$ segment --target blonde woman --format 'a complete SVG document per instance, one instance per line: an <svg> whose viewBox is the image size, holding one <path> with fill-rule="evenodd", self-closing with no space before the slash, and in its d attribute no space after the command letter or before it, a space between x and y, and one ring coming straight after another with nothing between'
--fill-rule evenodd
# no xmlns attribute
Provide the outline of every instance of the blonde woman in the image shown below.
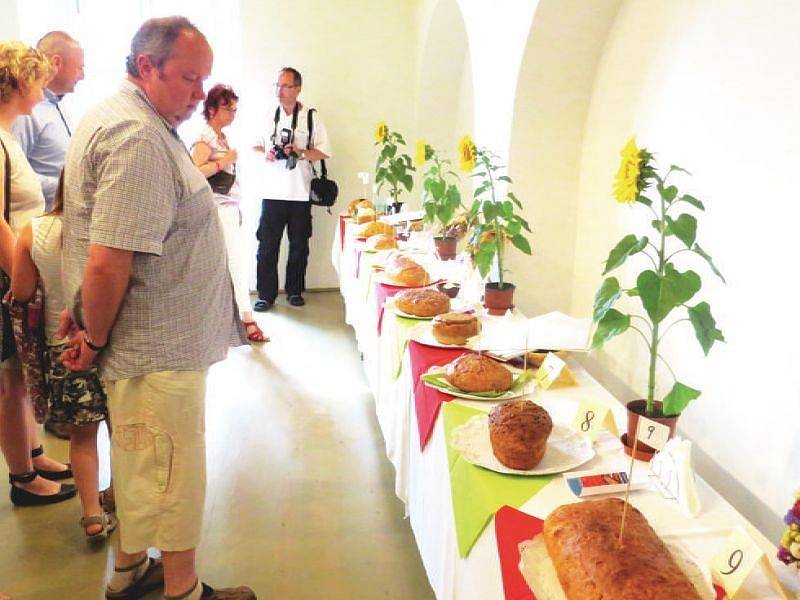
<svg viewBox="0 0 800 600"><path fill-rule="evenodd" d="M44 199L39 181L18 144L10 133L13 121L19 116L30 114L33 107L43 99L43 89L52 74L52 67L42 53L19 42L0 42L0 146L0 210L4 211L0 223L0 269L10 275L17 234L35 217L43 213ZM49 504L73 497L77 493L74 485L56 483L61 479L72 477L69 467L45 456L38 440L38 433L30 401L26 397L20 363L14 355L13 341L7 310L3 309L1 318L4 326L2 357L0 365L0 448L8 465L11 502L19 506L28 506Z"/></svg>

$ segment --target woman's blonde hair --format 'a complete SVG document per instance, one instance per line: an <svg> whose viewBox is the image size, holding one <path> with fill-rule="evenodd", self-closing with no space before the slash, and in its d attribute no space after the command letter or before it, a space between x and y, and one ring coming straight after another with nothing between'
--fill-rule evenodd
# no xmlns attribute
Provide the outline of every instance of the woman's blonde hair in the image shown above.
<svg viewBox="0 0 800 600"><path fill-rule="evenodd" d="M46 56L38 50L18 41L0 42L0 103L6 103L10 101L14 93L19 93L21 84L28 86L32 86L39 82L46 83L53 74L54 69Z"/></svg>

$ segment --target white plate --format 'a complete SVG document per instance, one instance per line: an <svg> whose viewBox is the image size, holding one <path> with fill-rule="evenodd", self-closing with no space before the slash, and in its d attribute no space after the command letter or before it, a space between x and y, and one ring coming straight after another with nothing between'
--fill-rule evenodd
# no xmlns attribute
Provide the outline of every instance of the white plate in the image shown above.
<svg viewBox="0 0 800 600"><path fill-rule="evenodd" d="M424 345L442 348L457 348L474 349L477 340L479 336L477 335L467 339L466 344L462 345L443 344L436 339L432 332L432 325L429 323L421 323L409 331L408 339L416 341Z"/></svg>
<svg viewBox="0 0 800 600"><path fill-rule="evenodd" d="M393 304L392 304L391 308L394 313L399 316L405 318L418 320L425 321L431 320L435 317L431 316L424 316L414 315L406 313L398 308Z"/></svg>
<svg viewBox="0 0 800 600"><path fill-rule="evenodd" d="M406 318L424 321L429 321L433 319L433 316L420 316L407 313L398 308L394 302L394 297L393 297L387 301L387 307L391 308L392 311L399 316ZM459 307L463 307L463 303L455 299L450 299L450 306L447 312L459 312ZM445 346L436 341L431 332L431 328L428 328L429 336L436 344L442 347L458 347L456 346Z"/></svg>
<svg viewBox="0 0 800 600"><path fill-rule="evenodd" d="M528 382L517 389L510 389L500 395L492 397L487 397L473 394L463 391L457 391L445 386L441 386L427 381L422 382L427 386L436 389L452 396L470 400L495 402L517 398L532 393L535 389L536 385L535 381L532 377ZM441 373L446 370L447 365L442 366L431 366L426 373ZM522 373L521 369L504 365L512 374L515 380ZM457 346L447 346L445 347L457 348Z"/></svg>
<svg viewBox="0 0 800 600"><path fill-rule="evenodd" d="M541 462L531 470L519 470L508 468L499 461L493 453L489 435L488 415L483 414L475 416L452 432L451 439L451 446L460 452L463 458L472 464L501 473L533 476L560 473L577 467L591 460L595 455L591 441L564 426L555 425L547 442L547 449Z"/></svg>

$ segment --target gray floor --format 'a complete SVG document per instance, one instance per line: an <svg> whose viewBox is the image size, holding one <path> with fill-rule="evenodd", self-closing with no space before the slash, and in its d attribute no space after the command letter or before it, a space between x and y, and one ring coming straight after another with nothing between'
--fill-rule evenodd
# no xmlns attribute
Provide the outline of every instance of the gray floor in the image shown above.
<svg viewBox="0 0 800 600"><path fill-rule="evenodd" d="M257 318L273 341L261 347L233 349L228 360L211 368L207 404L208 483L204 540L200 550L199 571L202 579L214 585L248 584L264 599L384 599L423 600L433 597L400 501L393 494L394 471L387 459L351 329L343 324L343 306L338 292L308 293L306 308L290 308L282 295L273 310ZM100 599L112 552L107 548L91 552L78 526L79 508L77 499L50 507L15 509L4 496L0 501L0 588L15 599ZM67 459L67 444L47 436L45 446L55 458ZM101 454L107 453L107 437L100 440ZM6 478L5 464L0 464L0 477ZM105 460L103 478L108 478L108 464Z"/></svg>

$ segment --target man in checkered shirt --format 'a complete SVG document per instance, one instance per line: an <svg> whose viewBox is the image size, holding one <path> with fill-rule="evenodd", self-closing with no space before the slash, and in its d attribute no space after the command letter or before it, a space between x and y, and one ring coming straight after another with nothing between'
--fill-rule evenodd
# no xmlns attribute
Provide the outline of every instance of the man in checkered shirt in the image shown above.
<svg viewBox="0 0 800 600"><path fill-rule="evenodd" d="M207 367L225 357L229 346L246 342L234 304L222 233L210 187L194 164L174 128L192 114L204 96L203 83L212 69L212 52L203 34L181 16L147 20L133 38L127 65L128 76L117 93L86 114L76 131L66 157L63 270L67 296L74 299L70 312L79 329L72 334L71 347L61 358L69 368L80 369L98 359L108 390L109 413L113 424L112 461L120 535L113 575L106 589L106 598L135 598L163 584L166 598L256 598L248 587L215 590L199 582L195 570L195 550L200 540L205 489L204 398ZM147 557L147 548L159 548L163 562Z"/></svg>

